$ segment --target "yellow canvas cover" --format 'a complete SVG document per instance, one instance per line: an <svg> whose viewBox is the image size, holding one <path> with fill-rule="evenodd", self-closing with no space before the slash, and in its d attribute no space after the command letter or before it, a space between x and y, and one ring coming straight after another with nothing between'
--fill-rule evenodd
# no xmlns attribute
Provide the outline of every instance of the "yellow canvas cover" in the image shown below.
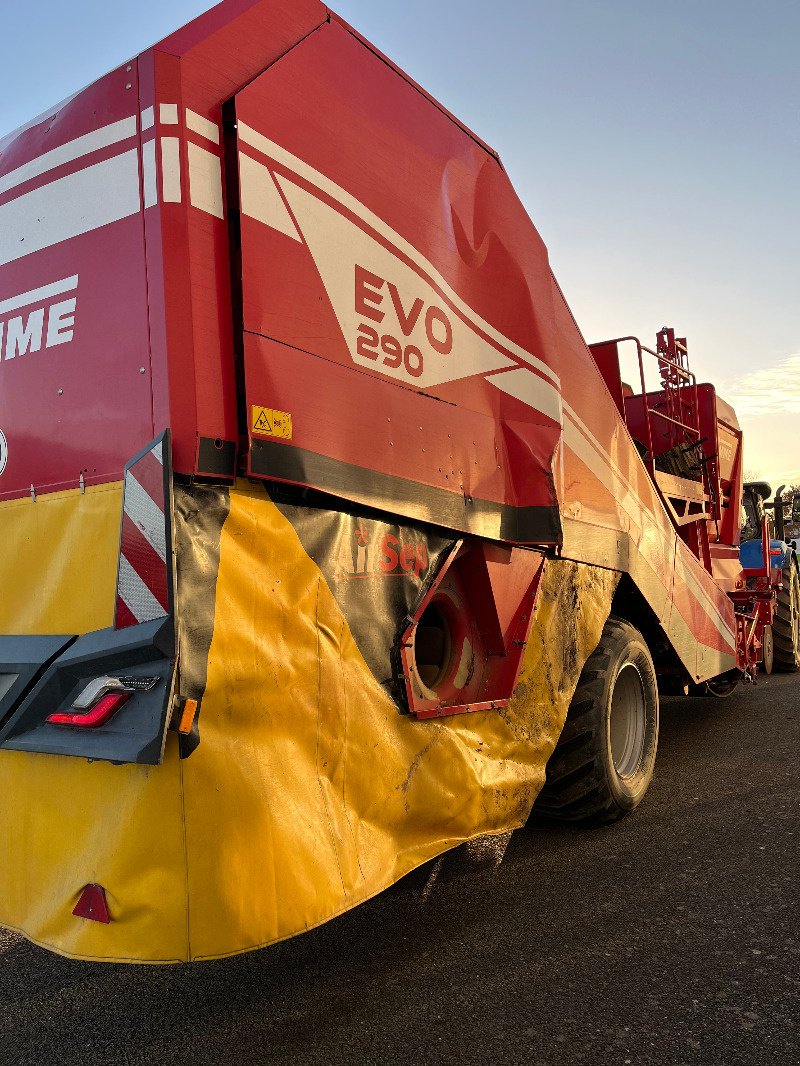
<svg viewBox="0 0 800 1066"><path fill-rule="evenodd" d="M514 698L508 708L420 722L402 711L368 665L329 578L304 547L297 516L261 488L241 481L231 490L175 487L182 687L203 689L198 746L180 759L178 736L170 732L162 766L114 765L57 756L0 751L0 923L58 952L87 959L158 962L217 958L266 945L309 929L371 897L416 867L460 842L521 827L529 815L585 660L597 646L618 578L613 572L557 559L547 560L526 653ZM22 633L82 632L111 625L120 509L120 486L0 505L0 521L6 542L25 547L25 572L15 551L0 558L0 631ZM104 886L113 920L107 926L71 915L80 892L90 882ZM338 522L336 512L313 511L309 523Z"/></svg>

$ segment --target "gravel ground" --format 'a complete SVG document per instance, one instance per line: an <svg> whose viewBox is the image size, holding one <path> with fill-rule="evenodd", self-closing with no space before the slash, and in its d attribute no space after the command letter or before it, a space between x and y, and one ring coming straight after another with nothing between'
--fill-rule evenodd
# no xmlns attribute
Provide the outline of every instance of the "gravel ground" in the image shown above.
<svg viewBox="0 0 800 1066"><path fill-rule="evenodd" d="M265 951L225 962L169 968L97 966L62 959L0 932L0 1063L18 1065L60 1063L201 1064L282 1063L524 1063L528 1064L786 1066L800 1063L800 825L799 810L800 678L773 677L722 701L669 701L664 705L657 777L640 811L613 827L593 831L531 830L516 833L498 871L446 869L427 894L421 891L431 871L420 871L380 898L312 933Z"/></svg>

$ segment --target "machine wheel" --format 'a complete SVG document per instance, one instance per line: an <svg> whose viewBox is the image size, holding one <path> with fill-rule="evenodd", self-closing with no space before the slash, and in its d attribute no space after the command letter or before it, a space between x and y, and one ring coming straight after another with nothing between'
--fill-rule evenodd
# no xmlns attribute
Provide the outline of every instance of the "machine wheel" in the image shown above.
<svg viewBox="0 0 800 1066"><path fill-rule="evenodd" d="M800 581L794 560L790 559L783 571L783 586L778 594L776 611L773 623L774 663L776 669L783 672L796 672L800 667Z"/></svg>
<svg viewBox="0 0 800 1066"><path fill-rule="evenodd" d="M693 694L701 697L726 698L733 694L742 679L742 675L738 670L733 670L701 683L694 688Z"/></svg>
<svg viewBox="0 0 800 1066"><path fill-rule="evenodd" d="M767 625L764 629L762 642L763 646L762 653L763 657L762 659L761 668L765 674L769 675L773 673L774 659L774 643L772 627Z"/></svg>
<svg viewBox="0 0 800 1066"><path fill-rule="evenodd" d="M612 616L604 628L598 647L586 662L570 707L563 732L547 766L545 785L534 807L534 813L543 818L597 824L612 822L631 812L642 800L652 779L658 739L659 703L655 669L651 655L640 633L628 623Z"/></svg>

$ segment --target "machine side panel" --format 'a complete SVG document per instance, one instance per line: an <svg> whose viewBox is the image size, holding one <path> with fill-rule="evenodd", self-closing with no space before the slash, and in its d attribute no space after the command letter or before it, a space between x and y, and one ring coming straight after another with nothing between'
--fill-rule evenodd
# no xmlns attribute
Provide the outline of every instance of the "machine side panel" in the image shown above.
<svg viewBox="0 0 800 1066"><path fill-rule="evenodd" d="M731 602L676 532L606 384L585 372L586 350L562 295L554 281L554 303L562 338L560 371L563 383L564 431L564 556L627 571L653 610L674 649L693 679L706 680L736 666L734 609Z"/></svg>
<svg viewBox="0 0 800 1066"><path fill-rule="evenodd" d="M296 482L432 522L491 537L535 543L559 541L557 459L561 433L560 390L546 250L499 165L473 138L344 28L336 23L324 26L236 97L242 247L243 323L252 475ZM452 497L439 508L412 508L406 500L392 500L391 477L417 483L420 497ZM387 487L367 496L356 483L378 481ZM335 463L348 470L347 477L336 475Z"/></svg>
<svg viewBox="0 0 800 1066"><path fill-rule="evenodd" d="M153 434L152 392L145 260L143 187L145 179L138 100L138 64L134 62L108 75L25 129L4 139L0 162L0 428L3 438L0 460L0 500L79 486L81 477L86 484L118 480L126 462Z"/></svg>

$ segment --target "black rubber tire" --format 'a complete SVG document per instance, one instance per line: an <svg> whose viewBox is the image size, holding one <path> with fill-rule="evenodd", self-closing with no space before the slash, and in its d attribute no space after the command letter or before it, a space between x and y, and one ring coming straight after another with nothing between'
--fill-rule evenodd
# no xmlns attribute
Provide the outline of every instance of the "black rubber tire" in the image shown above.
<svg viewBox="0 0 800 1066"><path fill-rule="evenodd" d="M796 672L800 667L800 583L797 566L791 558L783 569L783 585L778 594L776 610L773 622L774 666L777 671L786 672Z"/></svg>
<svg viewBox="0 0 800 1066"><path fill-rule="evenodd" d="M659 702L655 669L651 655L640 633L626 621L612 616L605 625L598 647L586 662L570 707L563 732L546 768L546 782L534 806L534 815L542 819L591 824L610 823L630 813L642 800L652 780L658 740ZM640 693L642 701L639 711L641 722L636 738L619 771L612 750L611 713L618 680L627 667L633 667L636 674L627 674L623 685L626 691L632 686Z"/></svg>

